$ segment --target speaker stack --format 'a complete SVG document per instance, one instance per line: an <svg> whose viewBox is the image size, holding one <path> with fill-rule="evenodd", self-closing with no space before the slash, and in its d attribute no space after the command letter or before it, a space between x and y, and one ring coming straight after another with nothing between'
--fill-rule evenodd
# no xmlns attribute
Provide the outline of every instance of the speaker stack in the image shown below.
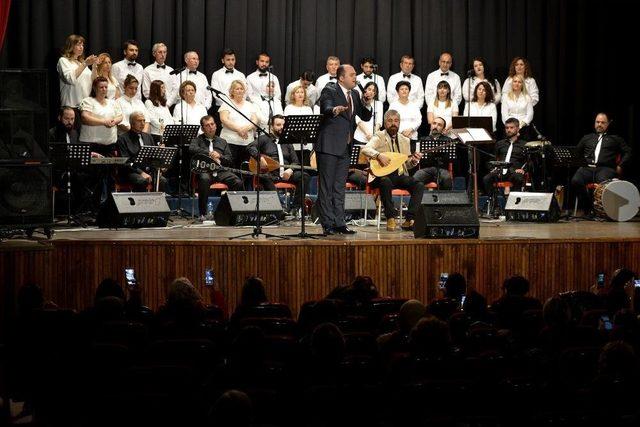
<svg viewBox="0 0 640 427"><path fill-rule="evenodd" d="M414 233L414 238L430 238L434 239L451 238L479 238L479 222L477 213L469 200L467 193L463 191L428 191L424 193L422 203L418 213L415 218Z"/></svg>
<svg viewBox="0 0 640 427"><path fill-rule="evenodd" d="M221 198L214 214L216 225L225 226L246 225L253 224L255 220L257 193L253 191L227 191ZM280 219L284 217L283 207L276 191L260 191L260 207L261 223L266 223L273 219Z"/></svg>
<svg viewBox="0 0 640 427"><path fill-rule="evenodd" d="M539 222L558 222L560 215L560 209L556 199L553 193L515 192L511 192L506 202L505 209L506 219L512 221Z"/></svg>

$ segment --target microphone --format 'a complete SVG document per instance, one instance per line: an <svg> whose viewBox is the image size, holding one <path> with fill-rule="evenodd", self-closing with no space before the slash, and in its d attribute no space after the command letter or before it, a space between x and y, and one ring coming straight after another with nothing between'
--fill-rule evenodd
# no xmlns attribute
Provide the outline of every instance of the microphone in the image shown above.
<svg viewBox="0 0 640 427"><path fill-rule="evenodd" d="M177 68L170 72L169 74L171 75L175 75L180 73L186 69L186 66L182 66L184 67Z"/></svg>
<svg viewBox="0 0 640 427"><path fill-rule="evenodd" d="M270 65L266 68L270 71L272 71L274 67L271 65Z"/></svg>
<svg viewBox="0 0 640 427"><path fill-rule="evenodd" d="M535 132L536 132L538 140L544 140L545 138L536 127L535 124L532 123L531 125Z"/></svg>
<svg viewBox="0 0 640 427"><path fill-rule="evenodd" d="M467 76L469 77L473 77L475 73L474 69L472 68L467 71Z"/></svg>
<svg viewBox="0 0 640 427"><path fill-rule="evenodd" d="M224 94L223 93L223 92L216 89L210 86L207 86L206 89L210 91L213 91L218 97Z"/></svg>

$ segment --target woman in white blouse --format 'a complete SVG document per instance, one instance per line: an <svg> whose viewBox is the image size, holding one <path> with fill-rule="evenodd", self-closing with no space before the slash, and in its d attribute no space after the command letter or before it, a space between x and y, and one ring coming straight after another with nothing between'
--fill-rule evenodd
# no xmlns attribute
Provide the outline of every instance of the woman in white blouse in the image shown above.
<svg viewBox="0 0 640 427"><path fill-rule="evenodd" d="M92 90L90 96L82 100L80 105L82 125L79 140L83 142L91 144L91 151L103 155L109 155L116 149L117 131L117 125L121 122L123 118L120 106L113 100L107 98L108 83L105 77L97 77L92 84Z"/></svg>
<svg viewBox="0 0 640 427"><path fill-rule="evenodd" d="M244 117L225 103L219 108L220 120L223 126L220 136L228 143L236 168L239 168L242 163L248 156L246 148L254 139L255 126ZM234 80L231 84L229 91L230 102L241 112L253 122L257 124L258 116L258 112L255 105L245 99L246 91L244 82L240 80Z"/></svg>
<svg viewBox="0 0 640 427"><path fill-rule="evenodd" d="M166 126L174 124L174 119L167 106L166 90L164 82L160 80L155 80L151 82L149 90L149 97L145 102L145 106L149 115L150 125L149 133L153 136L155 143L160 143Z"/></svg>
<svg viewBox="0 0 640 427"><path fill-rule="evenodd" d="M525 86L526 92L530 97L534 106L539 102L539 90L536 82L532 75L529 61L522 57L515 57L510 64L509 72L509 76L506 80L503 86L503 92L508 93L511 89L513 77L517 75L523 79Z"/></svg>
<svg viewBox="0 0 640 427"><path fill-rule="evenodd" d="M302 86L296 86L290 93L288 103L285 107L283 115L287 116L310 115L317 114L310 105L310 101L308 97L307 92ZM310 158L310 152L313 148L312 142L304 145L305 155L305 160ZM293 144L293 149L297 152L300 148L300 144Z"/></svg>
<svg viewBox="0 0 640 427"><path fill-rule="evenodd" d="M458 116L458 107L451 97L451 89L448 82L443 80L438 83L437 88L436 97L433 102L428 104L427 109L427 119L429 124L431 124L435 118L440 117L445 120L447 124L445 130L445 132L452 128L452 116Z"/></svg>
<svg viewBox="0 0 640 427"><path fill-rule="evenodd" d="M403 134L404 136L413 140L417 140L418 135L417 131L422 122L422 116L420 112L420 108L416 103L409 101L409 96L411 89L411 85L409 81L401 80L396 85L396 91L398 95L398 99L389 105L389 110L396 110L400 115L400 123L399 132Z"/></svg>
<svg viewBox="0 0 640 427"><path fill-rule="evenodd" d="M129 120L129 116L134 112L140 112L144 114L145 122L143 132L148 133L149 131L149 115L143 102L135 97L138 92L139 80L134 76L130 74L125 78L124 85L124 95L117 99L116 102L120 105L123 116L123 121L118 126L118 133L121 134L129 131L131 126Z"/></svg>
<svg viewBox="0 0 640 427"><path fill-rule="evenodd" d="M481 82L488 82L493 93L493 103L498 104L501 99L501 87L499 82L490 75L486 65L486 61L482 58L478 57L473 59L472 64L474 75L475 76L465 79L462 88L462 93L463 97L466 102L470 102L470 97L473 98L476 86Z"/></svg>
<svg viewBox="0 0 640 427"><path fill-rule="evenodd" d="M520 122L521 136L525 136L523 129L531 123L534 115L532 99L527 93L527 91L524 80L521 76L515 75L512 79L511 87L509 92L505 92L505 95L502 100L501 112L503 124L508 118L515 118Z"/></svg>
<svg viewBox="0 0 640 427"><path fill-rule="evenodd" d="M494 133L496 131L497 109L493 99L493 90L489 83L485 81L480 81L475 87L473 95L473 99L471 103L466 103L464 110L464 116L471 116L492 117L492 128Z"/></svg>
<svg viewBox="0 0 640 427"><path fill-rule="evenodd" d="M73 34L67 37L61 56L58 61L57 66L57 71L59 76L60 90L60 100L61 106L67 106L77 109L84 98L88 97L91 90L92 83L90 66L96 62L97 58L94 54L84 58L84 47L85 39L79 35Z"/></svg>
<svg viewBox="0 0 640 427"><path fill-rule="evenodd" d="M205 106L196 101L196 84L189 80L185 80L180 86L179 93L181 100L174 108L173 114L173 118L176 124L183 124L196 125L200 126L200 119L208 114Z"/></svg>
<svg viewBox="0 0 640 427"><path fill-rule="evenodd" d="M100 53L98 57L96 64L93 68L92 73L92 78L94 79L99 76L106 78L108 82L108 90L107 97L110 99L118 99L121 95L118 83L114 76L112 72L112 61L110 55L107 53Z"/></svg>
<svg viewBox="0 0 640 427"><path fill-rule="evenodd" d="M360 117L356 116L356 122L357 126L354 135L354 140L356 143L364 145L369 141L376 131L378 131L382 125L383 119L383 104L378 99L378 85L374 82L368 82L364 87L362 99L365 106L375 112L375 121L373 116L367 121L360 120Z"/></svg>

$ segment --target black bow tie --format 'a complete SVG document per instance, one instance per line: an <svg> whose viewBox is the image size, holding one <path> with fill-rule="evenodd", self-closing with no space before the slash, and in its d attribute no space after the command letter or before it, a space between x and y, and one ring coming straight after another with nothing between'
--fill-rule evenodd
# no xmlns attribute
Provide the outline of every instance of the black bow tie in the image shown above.
<svg viewBox="0 0 640 427"><path fill-rule="evenodd" d="M161 65L157 64L157 68L159 69L162 68L160 69L165 69L166 67L166 65Z"/></svg>
<svg viewBox="0 0 640 427"><path fill-rule="evenodd" d="M262 72L258 74L260 78L261 77L266 77L268 74L266 72Z"/></svg>
<svg viewBox="0 0 640 427"><path fill-rule="evenodd" d="M225 74L232 74L234 70L225 70Z"/></svg>
<svg viewBox="0 0 640 427"><path fill-rule="evenodd" d="M131 66L135 66L137 65L136 62L130 62L126 65Z"/></svg>
<svg viewBox="0 0 640 427"><path fill-rule="evenodd" d="M411 74L402 74L402 77L405 78L410 78L411 76Z"/></svg>
<svg viewBox="0 0 640 427"><path fill-rule="evenodd" d="M273 98L269 96L261 96L262 100L265 101L273 101Z"/></svg>
<svg viewBox="0 0 640 427"><path fill-rule="evenodd" d="M190 69L189 74L197 74L197 70L195 71L191 71Z"/></svg>
<svg viewBox="0 0 640 427"><path fill-rule="evenodd" d="M446 73L441 73L441 76L448 76L449 74L449 72L444 72Z"/></svg>
<svg viewBox="0 0 640 427"><path fill-rule="evenodd" d="M337 80L337 77L335 76L331 76L330 75L329 80Z"/></svg>
<svg viewBox="0 0 640 427"><path fill-rule="evenodd" d="M364 75L364 79L372 79L372 76L370 75Z"/></svg>

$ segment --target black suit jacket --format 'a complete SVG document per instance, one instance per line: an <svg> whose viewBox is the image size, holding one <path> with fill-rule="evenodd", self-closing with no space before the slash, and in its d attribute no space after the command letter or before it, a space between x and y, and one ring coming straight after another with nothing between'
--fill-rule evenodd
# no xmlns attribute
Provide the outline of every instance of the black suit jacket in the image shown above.
<svg viewBox="0 0 640 427"><path fill-rule="evenodd" d="M333 108L337 106L347 106L347 100L343 91L339 84L329 83L323 88L319 102L323 118L320 128L317 140L314 146L315 151L322 153L331 154L337 156L348 156L347 144L352 140L352 135L356 126L355 118L358 116L364 121L370 120L371 116L371 110L365 108L357 91L353 90L350 91L353 104L353 115L346 111L336 116L333 113Z"/></svg>
<svg viewBox="0 0 640 427"><path fill-rule="evenodd" d="M49 129L49 142L67 142L66 137L67 133L66 128L60 125L57 125ZM78 133L76 129L72 129L69 133L69 137L70 143L74 144L78 143Z"/></svg>
<svg viewBox="0 0 640 427"><path fill-rule="evenodd" d="M130 130L120 135L117 140L117 144L120 156L120 157L128 157L131 163L140 150L140 146L138 134ZM143 132L139 134L142 136L143 144L146 146L155 146L157 145L150 134ZM138 167L127 166L122 169L130 172L143 173L142 169Z"/></svg>
<svg viewBox="0 0 640 427"><path fill-rule="evenodd" d="M632 155L632 149L622 138L616 135L612 135L605 133L602 142L597 164L597 166L606 166L615 169L617 165L617 158L618 154L622 155L620 166L625 167L630 162ZM596 132L584 136L579 142L575 150L576 158L585 160L588 164L595 164L595 151L599 136Z"/></svg>
<svg viewBox="0 0 640 427"><path fill-rule="evenodd" d="M511 169L519 169L523 167L526 161L526 152L525 141L521 140L516 140L513 145L510 161L512 164ZM496 160L504 161L506 157L509 147L510 143L510 139L504 139L497 142L495 148Z"/></svg>
<svg viewBox="0 0 640 427"><path fill-rule="evenodd" d="M279 161L277 147L278 144L270 137L266 135L261 135L258 139L252 142L248 147L249 154L253 157L255 157L257 153L264 154L277 161ZM282 144L281 147L285 164L292 164L299 165L299 160L295 151L291 144Z"/></svg>
<svg viewBox="0 0 640 427"><path fill-rule="evenodd" d="M213 140L213 149L221 154L220 162L222 166L228 167L232 166L232 155L227 141L217 136ZM203 134L202 134L197 137L192 139L189 146L189 153L192 155L198 154L209 155L209 142Z"/></svg>

